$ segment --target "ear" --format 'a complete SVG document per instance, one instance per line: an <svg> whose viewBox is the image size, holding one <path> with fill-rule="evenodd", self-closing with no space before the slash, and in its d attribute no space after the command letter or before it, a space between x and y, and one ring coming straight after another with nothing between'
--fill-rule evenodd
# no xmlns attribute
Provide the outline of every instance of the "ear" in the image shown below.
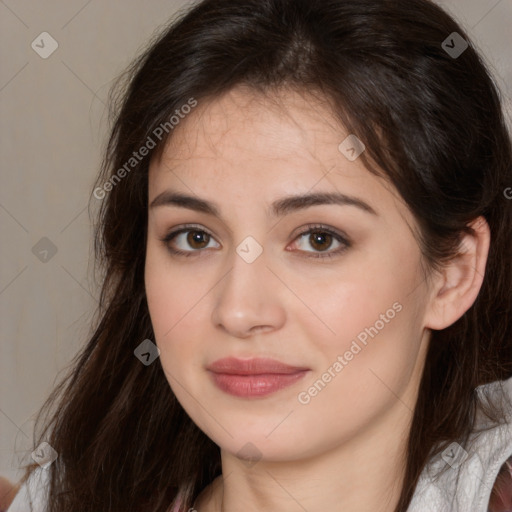
<svg viewBox="0 0 512 512"><path fill-rule="evenodd" d="M433 282L431 298L425 316L425 327L436 330L441 330L455 323L472 305L476 299L483 283L490 242L490 229L484 217L480 216L468 225L475 231L474 235L466 234L461 241L459 253L437 276Z"/></svg>

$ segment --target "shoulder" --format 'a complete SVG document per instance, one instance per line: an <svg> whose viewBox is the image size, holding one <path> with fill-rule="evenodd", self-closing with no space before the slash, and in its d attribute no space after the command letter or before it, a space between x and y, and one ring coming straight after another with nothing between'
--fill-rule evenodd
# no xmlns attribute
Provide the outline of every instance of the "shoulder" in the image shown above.
<svg viewBox="0 0 512 512"><path fill-rule="evenodd" d="M7 511L8 512L45 512L48 494L49 476L48 469L36 468L32 473L27 481L23 484Z"/></svg>
<svg viewBox="0 0 512 512"><path fill-rule="evenodd" d="M477 390L482 398L490 397L500 402L507 418L505 423L492 425L488 424L478 416L478 427L488 427L484 430L475 429L465 449L457 443L452 443L441 453L431 459L421 474L412 500L407 512L488 512L489 503L493 487L501 468L512 454L512 378L505 381L498 381L481 386ZM503 397L504 401L499 400Z"/></svg>

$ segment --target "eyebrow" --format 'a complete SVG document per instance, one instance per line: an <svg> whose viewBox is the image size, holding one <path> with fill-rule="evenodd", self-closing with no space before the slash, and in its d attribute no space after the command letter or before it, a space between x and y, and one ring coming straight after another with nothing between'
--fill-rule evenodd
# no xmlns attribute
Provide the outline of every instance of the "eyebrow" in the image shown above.
<svg viewBox="0 0 512 512"><path fill-rule="evenodd" d="M378 216L377 212L369 205L361 199L356 197L340 193L310 193L299 195L287 196L272 202L269 215L273 217L277 217L282 216L317 205L331 205L354 206L370 214ZM212 215L221 218L220 210L215 203L193 196L168 190L166 190L154 198L149 206L150 209L163 206L176 206Z"/></svg>

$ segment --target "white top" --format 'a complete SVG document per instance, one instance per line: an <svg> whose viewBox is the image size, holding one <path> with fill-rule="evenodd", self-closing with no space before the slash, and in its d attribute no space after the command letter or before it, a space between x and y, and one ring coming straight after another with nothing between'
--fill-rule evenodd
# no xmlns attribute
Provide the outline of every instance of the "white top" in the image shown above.
<svg viewBox="0 0 512 512"><path fill-rule="evenodd" d="M441 454L431 460L422 472L410 505L407 512L487 512L491 492L501 466L512 454L512 408L505 408L509 423L493 427L489 430L480 434L473 434L466 451L454 442ZM7 512L46 512L45 506L48 469L38 468L21 488ZM489 388L495 394L497 388L502 385L508 396L512 399L512 378L505 381L499 381L476 388L480 393L483 388ZM436 471L445 466L449 466L443 474L436 478ZM458 473L460 483L455 486ZM479 416L479 425L485 425Z"/></svg>
<svg viewBox="0 0 512 512"><path fill-rule="evenodd" d="M465 452L456 446L448 447L443 453L432 459L422 472L412 500L407 512L487 512L492 488L502 465L512 454L512 410L508 404L502 404L508 420L506 424L500 425L480 434L472 434ZM492 392L492 396L496 396L497 389L502 385L505 392L512 399L512 377L505 381L498 381L476 388L480 394L485 387ZM446 466L452 467L447 467L447 471L436 479L435 471ZM482 426L487 425L478 414L477 425ZM460 483L456 486L457 475ZM458 467L457 459L462 463Z"/></svg>

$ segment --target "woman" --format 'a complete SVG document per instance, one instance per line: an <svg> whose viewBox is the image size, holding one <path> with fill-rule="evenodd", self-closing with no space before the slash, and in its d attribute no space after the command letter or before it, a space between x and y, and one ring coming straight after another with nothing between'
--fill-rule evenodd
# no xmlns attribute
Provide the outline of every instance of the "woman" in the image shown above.
<svg viewBox="0 0 512 512"><path fill-rule="evenodd" d="M133 65L93 196L100 204L96 250L105 275L97 328L69 375L44 406L52 415L39 434L35 462L26 472L30 477L12 507L15 511L36 487L44 511L217 511L290 510L472 511L503 510L508 480L490 496L498 473L512 453L512 247L512 205L505 192L512 182L512 150L496 87L461 26L428 0L204 0L174 22Z"/></svg>

